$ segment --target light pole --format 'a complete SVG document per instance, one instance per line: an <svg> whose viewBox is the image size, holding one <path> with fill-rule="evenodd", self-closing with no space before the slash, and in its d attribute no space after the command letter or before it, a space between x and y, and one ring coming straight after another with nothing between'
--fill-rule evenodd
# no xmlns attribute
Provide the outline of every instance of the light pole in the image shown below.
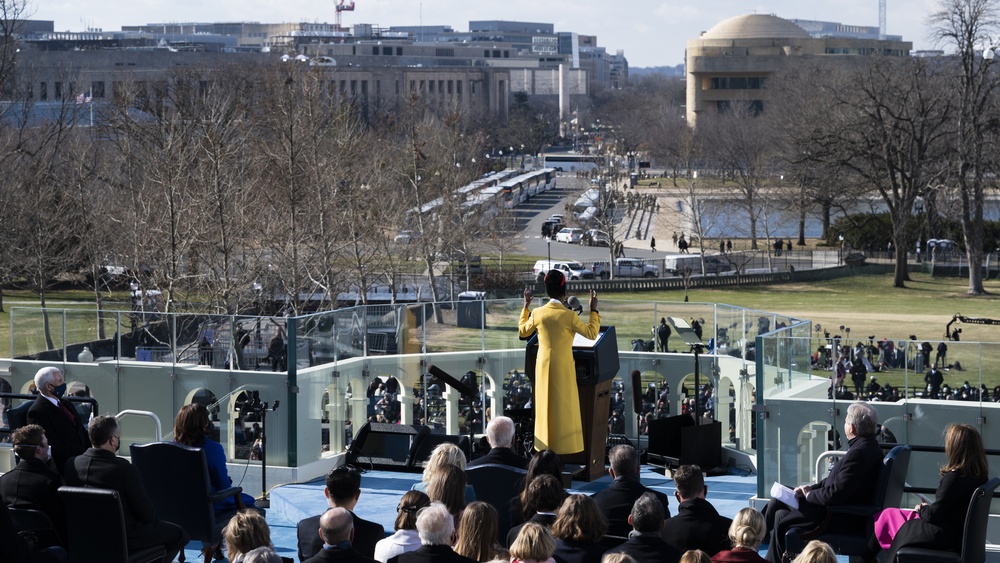
<svg viewBox="0 0 1000 563"><path fill-rule="evenodd" d="M550 236L547 240L547 257L549 264L550 268L551 266L551 234Z"/></svg>

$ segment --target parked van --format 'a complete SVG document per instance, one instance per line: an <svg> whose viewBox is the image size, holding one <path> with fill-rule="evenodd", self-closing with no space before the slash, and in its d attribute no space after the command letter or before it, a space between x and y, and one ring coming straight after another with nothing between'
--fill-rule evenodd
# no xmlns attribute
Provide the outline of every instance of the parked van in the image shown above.
<svg viewBox="0 0 1000 563"><path fill-rule="evenodd" d="M582 263L570 261L544 260L537 260L533 269L533 274L538 281L542 282L546 273L553 268L562 271L568 280L590 280L594 279L594 272L586 268Z"/></svg>
<svg viewBox="0 0 1000 563"><path fill-rule="evenodd" d="M698 254L678 254L664 257L664 266L666 275L678 276L685 275L701 275L702 271L702 255ZM733 266L729 261L716 255L704 255L705 274L720 274L733 271Z"/></svg>

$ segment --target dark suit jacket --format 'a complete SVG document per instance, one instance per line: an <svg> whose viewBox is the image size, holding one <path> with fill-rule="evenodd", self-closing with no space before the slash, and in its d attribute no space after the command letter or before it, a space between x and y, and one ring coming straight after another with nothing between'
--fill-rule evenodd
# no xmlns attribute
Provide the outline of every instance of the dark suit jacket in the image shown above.
<svg viewBox="0 0 1000 563"><path fill-rule="evenodd" d="M676 514L665 522L665 526L661 532L661 537L669 544L682 552L692 549L699 549L711 556L721 551L730 549L731 545L728 535L729 526L733 523L731 519L719 515L715 508L706 499L696 498L679 503Z"/></svg>
<svg viewBox="0 0 1000 563"><path fill-rule="evenodd" d="M509 546L514 542L524 525L529 522L537 523L549 529L554 522L557 516L549 514L539 514L537 513L525 522L513 527L509 530L506 538L507 542L506 545Z"/></svg>
<svg viewBox="0 0 1000 563"><path fill-rule="evenodd" d="M321 549L318 553L304 562L305 563L376 563L376 560L361 553L352 547L350 550L336 549Z"/></svg>
<svg viewBox="0 0 1000 563"><path fill-rule="evenodd" d="M606 550L605 547L598 543L556 539L556 550L553 557L557 563L600 563L603 555Z"/></svg>
<svg viewBox="0 0 1000 563"><path fill-rule="evenodd" d="M922 507L919 511L920 518L904 522L893 539L889 552L895 561L895 552L902 547L924 547L958 552L961 548L966 514L973 492L985 481L967 477L953 470L943 476L937 489L935 502Z"/></svg>
<svg viewBox="0 0 1000 563"><path fill-rule="evenodd" d="M467 467L473 467L486 464L499 464L523 469L527 469L528 459L518 455L510 448L495 447L491 449L487 454L467 464Z"/></svg>
<svg viewBox="0 0 1000 563"><path fill-rule="evenodd" d="M354 527L354 533L353 548L367 557L373 557L376 543L386 537L383 526L379 524L362 519L352 512ZM299 561L303 562L323 550L323 541L318 535L320 515L300 520L297 525L298 553Z"/></svg>
<svg viewBox="0 0 1000 563"><path fill-rule="evenodd" d="M659 498L663 506L666 518L670 518L669 499L665 494L648 488L642 485L637 475L617 476L608 488L593 495L593 499L610 524L606 534L617 536L627 536L633 530L628 523L628 519L635 501L645 492L651 492Z"/></svg>
<svg viewBox="0 0 1000 563"><path fill-rule="evenodd" d="M884 455L874 436L869 437L857 437L851 440L846 454L831 469L829 475L818 483L812 486L805 502L800 502L800 511L804 506L818 507L871 504L874 495Z"/></svg>
<svg viewBox="0 0 1000 563"><path fill-rule="evenodd" d="M657 535L650 534L631 537L622 545L609 551L609 553L624 553L629 555L639 563L678 563L682 554L676 549L665 542Z"/></svg>
<svg viewBox="0 0 1000 563"><path fill-rule="evenodd" d="M61 482L59 476L52 472L46 463L36 459L22 459L15 468L0 477L0 496L6 505L13 508L38 510L48 515L53 524L60 539L65 543L66 537L66 522L64 510L58 492Z"/></svg>
<svg viewBox="0 0 1000 563"><path fill-rule="evenodd" d="M96 448L89 448L84 454L71 458L67 461L64 471L64 478L67 485L72 486L110 489L118 491L123 509L126 532L128 539L139 539L153 533L157 519L153 505L144 488L137 470L126 460L108 451Z"/></svg>
<svg viewBox="0 0 1000 563"><path fill-rule="evenodd" d="M63 398L59 400L76 416L75 421L71 421L65 413L43 396L39 396L28 410L27 419L28 424L38 424L44 428L45 434L52 449L52 456L57 470L62 472L66 462L69 458L83 454L91 445L83 419L77 412L73 404Z"/></svg>
<svg viewBox="0 0 1000 563"><path fill-rule="evenodd" d="M398 555L389 559L387 563L477 563L475 560L461 555L454 552L450 546L433 546L423 545L416 550Z"/></svg>

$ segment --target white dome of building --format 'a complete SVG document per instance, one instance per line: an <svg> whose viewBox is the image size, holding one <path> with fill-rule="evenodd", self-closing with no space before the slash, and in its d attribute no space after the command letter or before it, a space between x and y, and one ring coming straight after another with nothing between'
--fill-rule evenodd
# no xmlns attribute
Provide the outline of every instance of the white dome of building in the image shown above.
<svg viewBox="0 0 1000 563"><path fill-rule="evenodd" d="M794 23L774 15L752 14L746 14L727 19L715 25L702 35L700 39L766 39L789 38L809 38L810 36L806 31Z"/></svg>

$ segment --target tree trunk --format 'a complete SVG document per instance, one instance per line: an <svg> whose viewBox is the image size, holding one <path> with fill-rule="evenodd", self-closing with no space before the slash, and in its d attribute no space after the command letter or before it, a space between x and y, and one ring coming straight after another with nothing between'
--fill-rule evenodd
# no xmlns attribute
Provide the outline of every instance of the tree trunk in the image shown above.
<svg viewBox="0 0 1000 563"><path fill-rule="evenodd" d="M909 280L908 274L907 251L907 245L904 237L900 236L895 238L895 261L894 270L893 287L898 288L905 288L905 282Z"/></svg>

